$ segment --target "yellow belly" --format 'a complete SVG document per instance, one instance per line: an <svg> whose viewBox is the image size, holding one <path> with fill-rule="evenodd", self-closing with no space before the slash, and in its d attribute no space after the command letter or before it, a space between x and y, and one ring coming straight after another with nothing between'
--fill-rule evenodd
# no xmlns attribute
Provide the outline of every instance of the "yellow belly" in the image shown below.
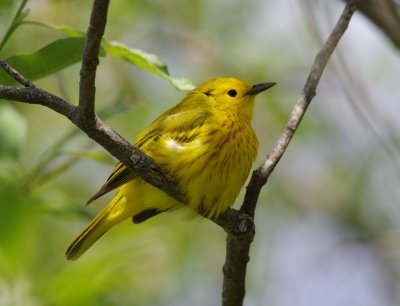
<svg viewBox="0 0 400 306"><path fill-rule="evenodd" d="M201 210L209 217L216 217L233 204L247 178L256 155L258 145L256 137L250 126L245 126L245 132L238 127L229 133L219 135L206 143L197 140L184 145L176 143L171 139L160 139L157 149L153 151L150 147L144 148L144 152L154 159L166 172L169 177L178 184L179 189L189 198L188 207L195 211ZM120 189L132 194L132 199L137 203L138 197L145 208L157 208L163 210L182 206L159 190L139 180L136 182L128 183ZM160 146L164 148L160 151Z"/></svg>

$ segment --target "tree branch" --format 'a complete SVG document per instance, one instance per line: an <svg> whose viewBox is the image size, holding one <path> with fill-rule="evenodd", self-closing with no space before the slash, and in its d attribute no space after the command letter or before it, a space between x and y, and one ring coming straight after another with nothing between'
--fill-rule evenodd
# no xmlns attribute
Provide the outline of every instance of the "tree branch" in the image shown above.
<svg viewBox="0 0 400 306"><path fill-rule="evenodd" d="M91 138L102 146L115 157L127 166L128 169L139 174L146 181L167 193L167 194L181 202L186 203L185 197L178 192L174 184L170 182L153 160L128 142L105 124L101 119L95 116L95 125L88 125L82 122L80 113L78 108L68 103L64 100L40 88L19 88L10 86L0 85L0 98L33 104L39 104L47 107L63 115L83 131Z"/></svg>
<svg viewBox="0 0 400 306"><path fill-rule="evenodd" d="M281 158L301 121L315 93L317 87L322 74L331 55L345 31L356 8L352 2L348 2L345 7L337 23L321 50L316 56L309 75L299 98L295 104L286 125L278 139L264 161L253 173L247 188L243 204L242 205L240 211L248 216L235 224L242 224L241 229L237 227L235 228L238 232L228 232L227 236L226 257L223 269L224 274L223 287L223 306L229 306L242 305L245 294L245 279L247 263L249 260L249 254L250 246L255 234L254 227L251 221L254 217L256 206L261 189L266 183L273 170Z"/></svg>
<svg viewBox="0 0 400 306"><path fill-rule="evenodd" d="M5 99L33 104L39 104L48 107L57 112L63 115L69 119L73 122L77 122L78 113L75 106L69 104L62 99L48 92L38 88L19 88L11 86L0 85L0 98Z"/></svg>
<svg viewBox="0 0 400 306"><path fill-rule="evenodd" d="M109 0L94 0L89 24L86 37L82 61L82 66L80 72L79 104L79 108L82 116L87 124L92 124L95 120L95 84L96 72L99 61L99 52L102 38L104 33L107 20L107 15L109 3Z"/></svg>
<svg viewBox="0 0 400 306"><path fill-rule="evenodd" d="M18 82L22 84L24 86L30 88L36 88L36 86L23 76L20 74L6 62L4 60L0 59L0 66L11 76Z"/></svg>
<svg viewBox="0 0 400 306"><path fill-rule="evenodd" d="M35 86L3 60L0 59L0 66L16 80L27 88L22 88L0 85L0 98L34 104L39 104L47 107L65 116L92 139L102 146L115 157L119 160L130 170L136 173L149 183L165 192L170 196L183 203L186 203L186 198L176 189L176 185L169 181L160 168L155 164L153 160L135 147L106 125L94 112L95 90L95 79L97 66L99 62L98 57L101 40L103 35L106 23L109 0L95 0L93 6L84 49L81 72L80 87L80 101L78 107L72 105L61 98Z"/></svg>

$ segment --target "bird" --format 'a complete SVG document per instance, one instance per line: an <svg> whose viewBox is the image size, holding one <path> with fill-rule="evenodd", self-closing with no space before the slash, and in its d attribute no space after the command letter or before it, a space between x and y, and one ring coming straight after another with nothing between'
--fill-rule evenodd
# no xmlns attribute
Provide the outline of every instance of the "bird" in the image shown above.
<svg viewBox="0 0 400 306"><path fill-rule="evenodd" d="M114 197L86 227L71 244L66 252L67 260L74 260L78 258L92 246L104 233L117 224L128 218L132 218L134 224L140 223L163 212L184 208L196 213L200 212L205 217L215 219L233 205L248 176L258 151L258 140L251 125L254 109L256 95L274 86L276 82L269 82L254 85L236 78L219 77L208 81L188 92L181 102L162 114L138 135L134 144L139 149L154 160L169 180L175 183L177 188L187 199L187 203L183 204L170 197L160 190L146 182L135 173L127 169L122 163L118 163L102 187L89 199L88 204L105 194L118 188Z"/></svg>

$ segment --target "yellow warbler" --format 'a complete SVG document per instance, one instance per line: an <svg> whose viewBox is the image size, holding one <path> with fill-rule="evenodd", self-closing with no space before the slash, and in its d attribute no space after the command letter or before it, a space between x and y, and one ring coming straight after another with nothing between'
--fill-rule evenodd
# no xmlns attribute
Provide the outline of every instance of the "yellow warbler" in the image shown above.
<svg viewBox="0 0 400 306"><path fill-rule="evenodd" d="M162 114L147 128L138 135L135 145L154 160L171 180L178 184L177 188L188 198L187 207L195 211L200 210L211 218L217 217L233 204L249 173L257 153L258 143L256 136L251 126L251 121L253 114L255 95L275 85L275 83L264 83L255 85L233 78L216 78L205 83L190 91L179 104ZM158 189L147 183L119 162L101 189L87 202L89 203L113 189L120 187L113 199L94 219L72 243L66 253L68 259L75 259L82 255L96 240L112 227L128 217L132 217L134 223L139 223L162 212L176 209L184 206Z"/></svg>

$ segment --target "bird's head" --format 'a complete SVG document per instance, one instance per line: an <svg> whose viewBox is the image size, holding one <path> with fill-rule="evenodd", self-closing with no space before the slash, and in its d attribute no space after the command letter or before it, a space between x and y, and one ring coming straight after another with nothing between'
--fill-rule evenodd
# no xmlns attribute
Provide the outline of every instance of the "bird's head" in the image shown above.
<svg viewBox="0 0 400 306"><path fill-rule="evenodd" d="M237 115L242 118L250 121L253 115L254 104L255 96L259 93L275 85L277 83L272 82L253 85L235 78L217 78L202 84L193 90L193 94L201 97L202 103L207 103L209 107L219 110L219 111L231 113Z"/></svg>

